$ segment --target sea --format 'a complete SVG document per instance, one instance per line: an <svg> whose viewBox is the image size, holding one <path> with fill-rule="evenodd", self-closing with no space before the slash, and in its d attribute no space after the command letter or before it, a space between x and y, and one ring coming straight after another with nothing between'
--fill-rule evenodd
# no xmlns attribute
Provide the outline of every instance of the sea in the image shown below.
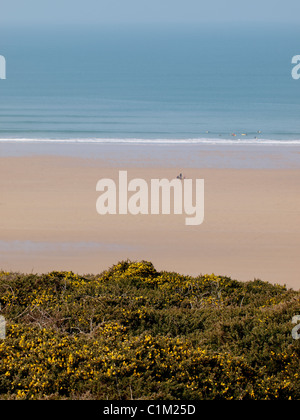
<svg viewBox="0 0 300 420"><path fill-rule="evenodd" d="M292 79L292 57L300 54L300 26L234 23L229 24L170 25L129 25L4 27L0 27L0 54L6 58L6 80L0 80L0 143L50 143L59 146L63 143L104 144L149 144L153 146L187 144L245 144L291 145L300 144L300 80Z"/></svg>

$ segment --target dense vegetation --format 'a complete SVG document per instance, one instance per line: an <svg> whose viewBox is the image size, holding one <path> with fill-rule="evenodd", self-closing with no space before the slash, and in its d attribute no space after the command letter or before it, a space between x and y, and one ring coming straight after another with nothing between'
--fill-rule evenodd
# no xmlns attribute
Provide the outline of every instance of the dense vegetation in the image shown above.
<svg viewBox="0 0 300 420"><path fill-rule="evenodd" d="M157 272L151 263L123 261L99 275L80 276L70 272L53 272L41 275L0 272L0 293L1 313L7 321L6 338L0 341L0 399L212 399L300 399L300 341L292 338L291 331L294 326L291 322L293 316L300 313L300 292L258 280L241 282L223 276L205 275L196 278L168 272Z"/></svg>

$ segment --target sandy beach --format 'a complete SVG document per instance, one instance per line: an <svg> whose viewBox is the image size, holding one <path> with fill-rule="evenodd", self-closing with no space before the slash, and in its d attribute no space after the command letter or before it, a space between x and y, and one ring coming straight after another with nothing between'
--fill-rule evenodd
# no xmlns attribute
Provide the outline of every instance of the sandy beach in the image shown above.
<svg viewBox="0 0 300 420"><path fill-rule="evenodd" d="M57 156L35 156L31 157L0 157L0 269L24 272L46 272L54 270L70 270L80 273L98 273L123 259L152 261L158 270L176 271L192 275L211 273L229 276L245 281L257 278L274 283L285 284L298 290L300 283L299 251L300 245L300 169L236 169L153 167L139 167L135 165L117 168L107 160ZM198 226L185 226L184 215L110 215L100 216L96 211L96 201L99 195L96 189L96 182L102 178L117 179L120 169L127 169L129 179L174 178L180 172L190 179L203 178L205 182L205 222Z"/></svg>

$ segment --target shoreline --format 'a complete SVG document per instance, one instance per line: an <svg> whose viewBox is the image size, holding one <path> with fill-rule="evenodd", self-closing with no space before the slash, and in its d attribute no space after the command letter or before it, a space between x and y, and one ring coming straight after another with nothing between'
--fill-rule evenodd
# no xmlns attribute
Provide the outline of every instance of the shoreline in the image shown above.
<svg viewBox="0 0 300 420"><path fill-rule="evenodd" d="M170 168L213 168L236 169L300 169L300 144L294 145L244 144L240 143L236 144L158 144L100 143L64 143L58 144L49 142L25 143L19 142L4 143L0 141L0 157L27 157L38 157L77 158L89 160L91 164L94 160L101 160L101 164L117 168L127 167Z"/></svg>
<svg viewBox="0 0 300 420"><path fill-rule="evenodd" d="M168 165L153 164L152 155L147 159L120 161L112 154L108 160L105 154L101 160L97 155L92 158L58 156L0 157L0 251L1 257L0 270L41 273L56 270L74 271L81 274L98 273L121 260L147 260L152 262L157 270L175 271L187 275L210 274L229 276L243 282L256 278L273 283L285 284L289 287L299 290L300 268L297 262L300 248L300 169L277 169L196 168ZM127 169L130 179L139 177L149 181L152 177L173 179L180 171L188 178L205 178L205 210L204 223L199 226L186 226L184 222L185 215L111 215L101 216L96 213L96 183L101 178L116 178L119 170Z"/></svg>

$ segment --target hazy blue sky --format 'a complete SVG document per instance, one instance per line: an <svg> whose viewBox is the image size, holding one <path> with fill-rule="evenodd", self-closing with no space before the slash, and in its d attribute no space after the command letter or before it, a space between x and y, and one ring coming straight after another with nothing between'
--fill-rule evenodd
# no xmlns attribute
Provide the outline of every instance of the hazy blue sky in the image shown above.
<svg viewBox="0 0 300 420"><path fill-rule="evenodd" d="M69 23L120 23L177 22L189 23L200 22L232 21L237 22L251 21L268 22L286 22L295 23L299 21L300 13L300 0L294 0L177 0L1 0L0 24L22 24Z"/></svg>

